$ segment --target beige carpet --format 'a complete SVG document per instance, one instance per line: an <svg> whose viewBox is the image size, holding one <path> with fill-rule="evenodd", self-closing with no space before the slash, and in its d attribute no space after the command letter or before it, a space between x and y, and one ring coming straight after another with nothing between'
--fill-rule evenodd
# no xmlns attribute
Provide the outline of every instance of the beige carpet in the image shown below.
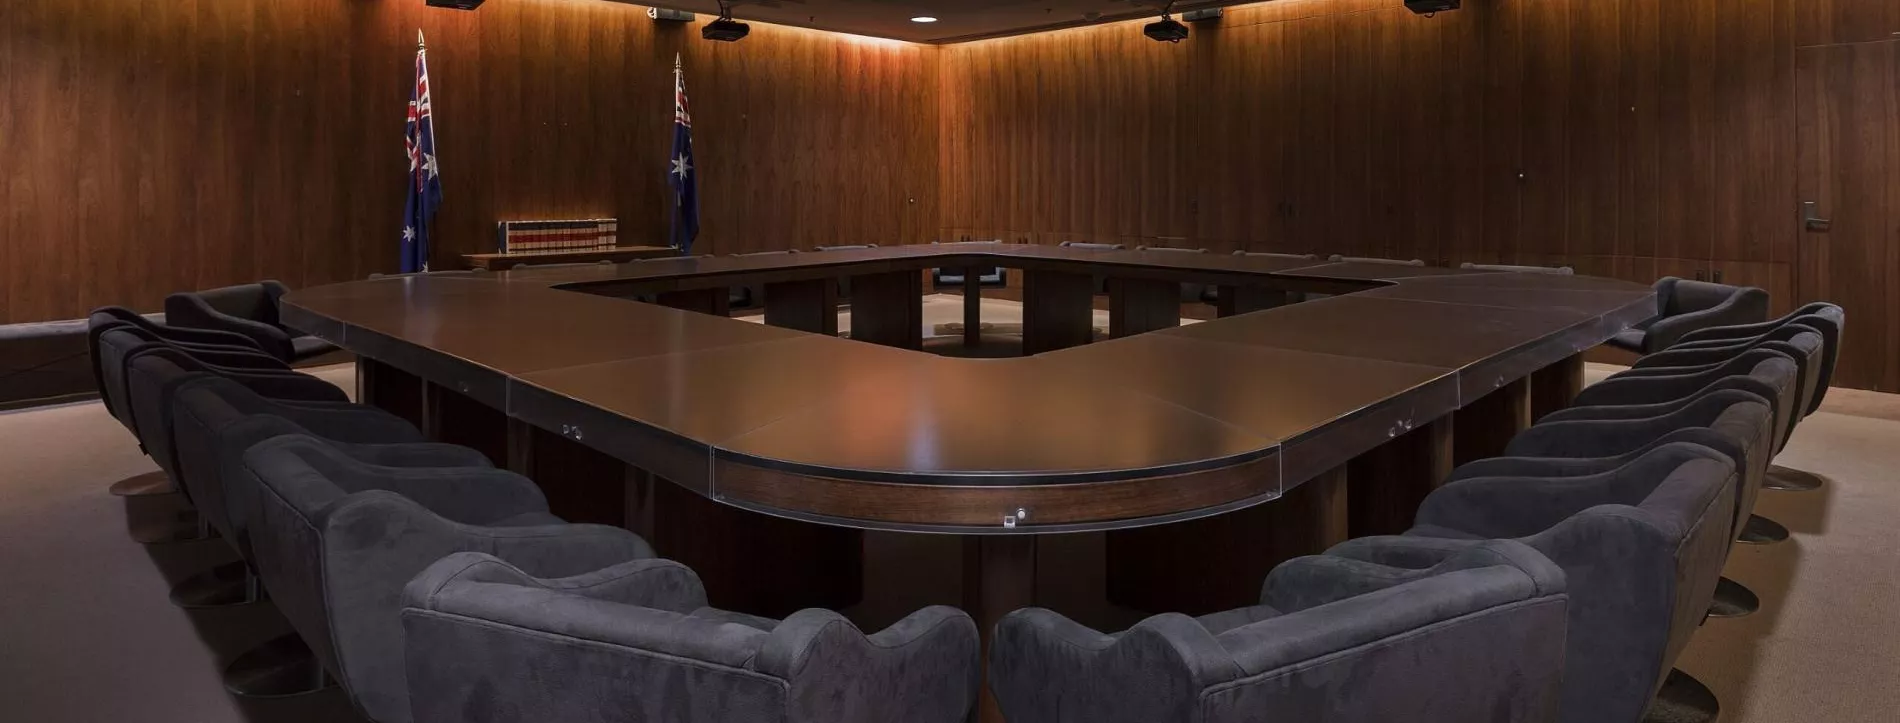
<svg viewBox="0 0 1900 723"><path fill-rule="evenodd" d="M230 558L215 542L146 547L129 540L126 528L177 513L175 499L125 501L106 494L110 483L155 470L97 402L0 414L0 706L0 720L29 722L184 723L356 721L338 692L284 701L234 701L218 684L223 661L287 629L270 605L189 613L168 604L170 582ZM1759 512L1794 529L1794 540L1775 546L1738 546L1727 574L1762 594L1764 611L1742 619L1712 620L1699 631L1679 666L1703 680L1721 697L1729 723L1778 723L1813 720L1840 723L1892 721L1900 707L1900 524L1900 489L1893 480L1900 461L1900 396L1837 390L1825 411L1810 417L1780 461L1829 476L1833 483L1814 493L1764 493ZM334 366L320 373L347 388L352 370Z"/></svg>

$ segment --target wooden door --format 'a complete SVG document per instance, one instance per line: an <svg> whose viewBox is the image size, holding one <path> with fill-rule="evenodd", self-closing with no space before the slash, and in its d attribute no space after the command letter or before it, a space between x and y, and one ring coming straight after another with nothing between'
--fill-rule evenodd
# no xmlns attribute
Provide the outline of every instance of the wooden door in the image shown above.
<svg viewBox="0 0 1900 723"><path fill-rule="evenodd" d="M1801 300L1828 300L1845 307L1848 325L1834 385L1890 391L1900 389L1900 228L1900 40L1803 47L1797 51L1797 107L1799 115L1799 187L1801 200L1815 202L1815 215L1830 220L1827 225L1806 222L1795 208L1789 217L1800 226L1796 284ZM1838 6L1850 0L1831 0Z"/></svg>

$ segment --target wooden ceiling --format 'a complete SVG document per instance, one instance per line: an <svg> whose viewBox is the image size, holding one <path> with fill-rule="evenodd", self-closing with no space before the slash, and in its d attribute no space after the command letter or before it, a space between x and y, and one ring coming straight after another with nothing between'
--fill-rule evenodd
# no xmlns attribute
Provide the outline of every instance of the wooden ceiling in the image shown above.
<svg viewBox="0 0 1900 723"><path fill-rule="evenodd" d="M1165 0L733 0L732 5L735 18L922 43L946 43L1066 28L1143 17L1158 17ZM715 15L719 12L717 0L670 0L657 6ZM1235 0L1182 0L1175 4L1175 12L1238 4ZM936 17L935 23L916 23L911 18L922 16Z"/></svg>

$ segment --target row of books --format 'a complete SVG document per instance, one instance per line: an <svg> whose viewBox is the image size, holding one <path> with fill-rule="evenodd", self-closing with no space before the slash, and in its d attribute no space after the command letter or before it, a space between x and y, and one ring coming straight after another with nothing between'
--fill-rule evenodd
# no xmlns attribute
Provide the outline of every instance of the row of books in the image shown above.
<svg viewBox="0 0 1900 723"><path fill-rule="evenodd" d="M524 221L505 221L497 223L498 253L514 253L603 249L617 247L617 219L589 219L585 220Z"/></svg>

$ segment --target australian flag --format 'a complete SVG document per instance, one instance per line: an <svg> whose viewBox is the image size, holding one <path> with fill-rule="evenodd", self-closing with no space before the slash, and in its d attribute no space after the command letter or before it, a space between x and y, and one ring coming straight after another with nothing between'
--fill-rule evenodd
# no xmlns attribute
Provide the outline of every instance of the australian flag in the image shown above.
<svg viewBox="0 0 1900 723"><path fill-rule="evenodd" d="M406 273L429 271L429 238L435 214L442 200L433 126L431 93L425 51L420 30L418 50L415 63L416 80L407 115L406 146L409 165L408 195L401 246L401 272Z"/></svg>
<svg viewBox="0 0 1900 723"><path fill-rule="evenodd" d="M683 76L683 67L676 54L675 81L675 117L673 150L669 160L668 180L674 196L669 244L679 249L682 254L689 254L699 231L699 206L697 198L697 169L694 164L691 136L691 122Z"/></svg>

